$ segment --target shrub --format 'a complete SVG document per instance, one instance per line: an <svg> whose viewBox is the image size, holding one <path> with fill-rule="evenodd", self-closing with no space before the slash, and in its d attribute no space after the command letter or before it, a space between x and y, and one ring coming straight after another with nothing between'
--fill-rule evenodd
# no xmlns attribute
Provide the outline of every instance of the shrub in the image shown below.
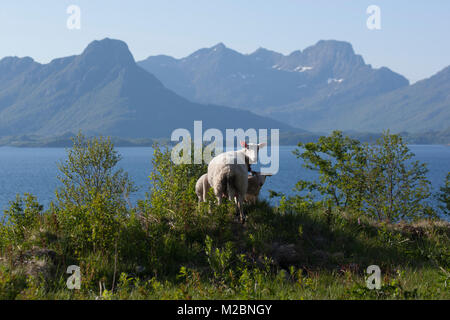
<svg viewBox="0 0 450 320"><path fill-rule="evenodd" d="M66 241L66 249L73 250L78 257L87 252L94 251L104 252L113 251L119 235L122 222L128 217L126 196L135 190L126 173L121 169L116 169L116 165L121 159L110 140L101 137L89 139L79 133L73 140L73 148L67 151L67 160L59 164L60 175L58 177L63 186L56 191L56 203L51 207L56 214L60 230Z"/></svg>
<svg viewBox="0 0 450 320"><path fill-rule="evenodd" d="M203 260L203 244L205 235L217 226L223 227L226 218L222 210L213 210L209 214L205 205L199 206L195 190L195 185L198 178L208 170L206 164L174 164L171 159L171 153L168 147L162 148L158 145L154 145L154 153L152 161L153 167L149 177L151 182L151 186L145 200L138 202L138 210L143 222L145 232L149 240L152 259L150 263L153 269L167 273L178 272L181 264L192 259Z"/></svg>
<svg viewBox="0 0 450 320"><path fill-rule="evenodd" d="M225 248L221 249L213 247L213 243L212 239L208 236L206 236L205 243L205 252L207 256L208 262L210 267L213 272L216 279L224 280L227 276L226 271L230 267L231 261L233 254L233 246L232 242L226 242Z"/></svg>
<svg viewBox="0 0 450 320"><path fill-rule="evenodd" d="M4 249L8 246L12 246L16 248L24 249L32 245L34 232L39 232L39 223L42 217L43 206L38 203L35 197L30 194L25 194L24 198L17 194L15 201L11 201L9 209L5 211L0 223L0 249Z"/></svg>
<svg viewBox="0 0 450 320"><path fill-rule="evenodd" d="M298 146L304 148L303 152L298 149L294 151L295 156L304 160L304 167L319 173L319 181L308 181L300 180L296 185L295 189L300 192L306 191L313 192L319 192L323 198L322 201L329 206L334 205L345 209L349 207L356 208L361 205L362 195L363 176L361 171L365 161L363 153L363 147L359 141L346 137L339 131L335 131L329 137L321 136L317 143L299 143Z"/></svg>
<svg viewBox="0 0 450 320"><path fill-rule="evenodd" d="M381 220L393 221L405 218L415 218L433 213L425 201L430 197L430 183L426 177L428 170L425 164L416 161L412 161L414 154L412 153L399 135L392 135L386 132L373 146L365 145L365 152L366 164L364 169L365 183L363 202L363 208L368 214Z"/></svg>
<svg viewBox="0 0 450 320"><path fill-rule="evenodd" d="M10 271L12 270L7 270L4 266L0 265L0 300L15 299L18 294L26 287L27 281L26 277L22 274L14 273Z"/></svg>
<svg viewBox="0 0 450 320"><path fill-rule="evenodd" d="M433 210L427 205L427 200L430 196L430 183L426 177L427 169L425 164L411 160L414 156L399 135L393 135L386 132L373 145L363 144L356 140L345 137L340 131L335 131L330 137L320 137L318 143L299 143L299 147L304 147L304 152L298 149L293 152L297 157L304 159L304 166L319 173L319 181L308 181L300 180L296 186L296 190L301 194L282 203L288 203L299 208L307 201L315 198L314 192L322 197L320 202L328 207L335 206L342 209L364 213L379 220L394 221L433 215ZM306 197L300 193L309 191Z"/></svg>
<svg viewBox="0 0 450 320"><path fill-rule="evenodd" d="M450 172L446 175L445 185L440 188L440 192L438 195L438 199L440 203L439 208L441 209L442 213L446 215L450 215Z"/></svg>
<svg viewBox="0 0 450 320"><path fill-rule="evenodd" d="M207 172L207 164L174 164L171 159L171 152L167 146L164 150L158 145L154 145L154 154L152 160L153 169L150 175L151 186L147 198L150 211L155 214L169 216L175 214L191 213L195 211L197 206L197 197L195 191L195 185L199 177L203 174Z"/></svg>

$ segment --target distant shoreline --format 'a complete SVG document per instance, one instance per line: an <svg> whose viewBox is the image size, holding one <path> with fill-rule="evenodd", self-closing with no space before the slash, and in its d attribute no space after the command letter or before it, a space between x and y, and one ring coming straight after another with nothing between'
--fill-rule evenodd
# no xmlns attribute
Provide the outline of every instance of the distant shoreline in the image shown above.
<svg viewBox="0 0 450 320"><path fill-rule="evenodd" d="M70 148L73 146L68 144L68 145L57 146L39 145L0 145L0 149L3 148L11 148L24 149L26 148L31 149L35 148L36 149L53 149ZM125 145L115 144L115 147L120 148L151 148L154 146L152 145ZM407 145L410 146L437 146L450 147L450 144L431 143L427 144L421 144L411 143ZM280 143L279 147L297 147L297 145L293 144L282 144Z"/></svg>
<svg viewBox="0 0 450 320"><path fill-rule="evenodd" d="M49 137L33 136L35 135L26 136L8 136L0 137L0 147L35 148L65 148L72 147L72 139L75 135L71 133L60 136ZM406 141L410 145L437 145L450 146L450 130L442 132L412 133L399 133ZM291 132L282 132L280 135L279 146L295 146L300 142L304 143L315 142L322 136L327 135L327 133ZM174 144L167 138L132 138L110 137L116 147L151 147L156 143L163 145L168 144ZM381 136L381 133L351 132L344 132L345 135L363 142L373 143Z"/></svg>

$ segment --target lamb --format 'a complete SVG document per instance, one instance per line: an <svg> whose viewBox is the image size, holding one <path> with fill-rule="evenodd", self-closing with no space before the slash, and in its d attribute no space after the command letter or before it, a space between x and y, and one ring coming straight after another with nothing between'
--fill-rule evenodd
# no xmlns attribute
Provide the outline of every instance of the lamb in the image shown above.
<svg viewBox="0 0 450 320"><path fill-rule="evenodd" d="M255 204L258 198L259 194L260 191L265 182L267 176L272 176L270 175L263 175L259 172L253 172L254 175L248 177L248 189L245 198L245 202Z"/></svg>
<svg viewBox="0 0 450 320"><path fill-rule="evenodd" d="M220 154L212 159L208 166L208 182L213 189L219 205L222 203L222 195L228 195L228 199L231 201L235 200L236 207L240 217L241 222L245 223L245 216L243 210L243 204L244 198L247 192L248 184L248 167L246 163L255 163L257 159L257 155L260 148L264 147L267 144L248 144L242 141L241 144L244 148L237 151L231 151Z"/></svg>
<svg viewBox="0 0 450 320"><path fill-rule="evenodd" d="M210 188L210 185L208 181L208 177L207 173L205 174L203 174L198 180L195 187L195 190L199 200L199 202L206 202L206 197L208 192Z"/></svg>
<svg viewBox="0 0 450 320"><path fill-rule="evenodd" d="M248 177L248 185L247 192L245 197L245 201L249 203L256 203L260 191L262 187L265 182L266 177L271 175L263 175L259 172L253 172L254 175ZM203 174L198 180L195 187L195 190L199 200L199 202L206 202L206 196L210 188L210 186L207 178L207 174ZM228 196L223 194L222 197L226 197Z"/></svg>

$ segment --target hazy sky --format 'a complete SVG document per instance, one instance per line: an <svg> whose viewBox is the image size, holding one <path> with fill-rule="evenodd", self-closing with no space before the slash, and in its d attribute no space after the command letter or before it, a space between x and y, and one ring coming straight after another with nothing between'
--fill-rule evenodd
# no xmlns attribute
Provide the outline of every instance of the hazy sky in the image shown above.
<svg viewBox="0 0 450 320"><path fill-rule="evenodd" d="M421 1L417 0L308 0L131 0L127 1L119 0L2 0L0 7L0 56L30 56L43 64L54 58L81 53L91 40L109 37L126 41L136 60L141 60L150 55L166 54L178 57L186 56L198 48L209 47L221 41L227 46L244 53L251 53L260 46L286 54L298 49L302 50L322 39L337 39L351 42L356 52L362 55L366 62L376 67L385 66L404 75L413 82L430 76L450 64L450 0ZM369 5L378 5L381 10L381 30L369 30L366 26L367 15L366 10ZM81 10L81 30L69 30L66 25L69 15L66 11L69 5L78 5Z"/></svg>

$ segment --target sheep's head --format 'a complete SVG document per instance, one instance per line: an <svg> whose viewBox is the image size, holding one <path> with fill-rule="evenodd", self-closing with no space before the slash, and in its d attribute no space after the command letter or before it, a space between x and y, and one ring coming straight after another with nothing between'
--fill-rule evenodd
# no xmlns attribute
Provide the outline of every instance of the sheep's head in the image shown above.
<svg viewBox="0 0 450 320"><path fill-rule="evenodd" d="M251 143L247 144L246 142L242 141L241 140L241 145L244 149L245 151L245 155L249 160L251 164L257 162L258 153L259 149L260 149L266 146L266 143L255 144Z"/></svg>
<svg viewBox="0 0 450 320"><path fill-rule="evenodd" d="M264 184L267 177L272 176L271 174L262 174L259 172L254 172L254 173L256 176L258 180L259 187L261 188Z"/></svg>

